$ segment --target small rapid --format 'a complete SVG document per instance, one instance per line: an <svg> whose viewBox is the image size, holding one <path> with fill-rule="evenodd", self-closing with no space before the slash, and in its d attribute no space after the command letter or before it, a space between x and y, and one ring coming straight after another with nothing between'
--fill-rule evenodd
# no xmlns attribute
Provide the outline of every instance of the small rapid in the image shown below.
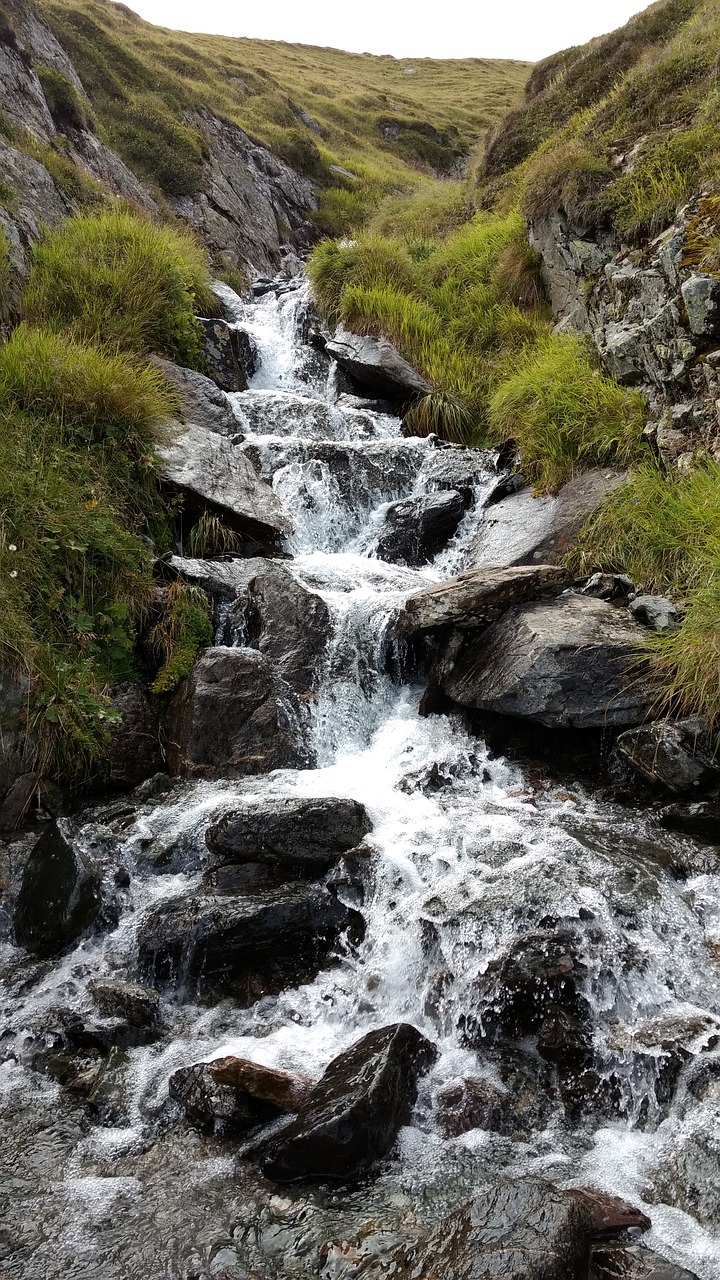
<svg viewBox="0 0 720 1280"><path fill-rule="evenodd" d="M258 344L261 362L248 391L230 396L245 450L295 521L282 564L329 609L329 637L308 706L314 757L311 767L244 779L177 783L164 796L103 803L68 824L77 843L100 860L119 848L127 879L114 895L114 918L58 961L28 962L9 941L3 944L3 1057L0 1079L8 1221L0 1238L2 1280L186 1277L224 1274L349 1280L356 1274L347 1240L376 1240L378 1251L502 1177L539 1173L563 1187L590 1183L640 1205L650 1199L653 1227L646 1243L707 1280L720 1275L720 1224L704 1191L694 1200L687 1151L706 1150L720 1118L720 877L680 838L654 828L647 816L547 777L541 764L526 769L497 756L454 715L419 715L421 689L405 682L391 624L409 594L463 570L495 479L480 455L467 512L447 546L419 570L377 558L378 538L390 503L437 491L437 447L431 439L407 439L393 415L342 403L335 370L307 340L307 285L293 282L248 304L218 285L227 310ZM27 1067L28 1046L39 1043L59 1007L81 1018L93 1009L87 983L101 975L135 977L138 930L151 909L203 883L206 828L235 800L256 804L275 796L350 798L364 805L372 822L370 869L337 889L366 922L363 940L344 945L315 979L241 1007L165 994L165 1037L122 1054L93 1123L58 1084ZM178 1130L167 1115L168 1079L178 1068L231 1054L315 1080L336 1055L373 1028L410 1021L439 1047L438 1061L422 1083L412 1125L402 1130L397 1159L382 1169L376 1183L357 1192L276 1191L237 1157L233 1143ZM597 1069L593 1096L613 1095L613 1108L580 1108L572 1125L556 1098L543 1095L547 1069L537 1055L499 1065L464 1034L478 981L515 940L559 922L572 927L580 952ZM502 1132L475 1126L454 1135L437 1122L447 1092L469 1080L502 1096L521 1075L528 1106L524 1125ZM663 1108L656 1086L664 1059L646 1028L663 1020L676 1028L678 1089Z"/></svg>

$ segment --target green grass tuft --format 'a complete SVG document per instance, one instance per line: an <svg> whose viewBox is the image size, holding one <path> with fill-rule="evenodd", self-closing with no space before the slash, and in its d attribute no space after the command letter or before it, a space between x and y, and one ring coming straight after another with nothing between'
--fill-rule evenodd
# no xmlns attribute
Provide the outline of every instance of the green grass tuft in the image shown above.
<svg viewBox="0 0 720 1280"><path fill-rule="evenodd" d="M63 329L69 326L78 337L117 345L130 351L160 353L186 366L197 367L201 364L200 336L193 314L215 304L203 251L193 237L118 210L71 219L37 248L23 302L23 314L31 324Z"/></svg>
<svg viewBox="0 0 720 1280"><path fill-rule="evenodd" d="M92 116L86 105L73 85L61 72L50 66L41 66L36 69L47 105L56 127L62 131L68 128L80 130L92 128Z"/></svg>

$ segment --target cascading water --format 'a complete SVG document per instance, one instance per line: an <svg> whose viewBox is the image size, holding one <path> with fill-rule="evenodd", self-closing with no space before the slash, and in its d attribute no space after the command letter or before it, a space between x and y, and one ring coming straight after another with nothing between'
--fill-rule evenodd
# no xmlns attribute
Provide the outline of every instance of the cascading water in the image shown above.
<svg viewBox="0 0 720 1280"><path fill-rule="evenodd" d="M154 1278L212 1274L344 1278L355 1276L351 1241L361 1238L370 1254L426 1225L499 1177L539 1173L562 1186L593 1184L635 1201L652 1185L652 1246L709 1280L720 1274L720 1239L703 1207L693 1214L692 1186L675 1187L671 1172L689 1145L707 1142L720 1114L720 1088L712 1083L720 1019L720 877L696 864L681 882L666 869L688 854L684 843L621 807L533 778L491 754L453 718L418 716L419 691L392 681L386 660L391 616L410 592L461 570L491 478L478 478L475 502L448 548L420 571L387 564L371 555L389 502L432 487L433 443L403 439L396 418L333 402L328 370L301 338L305 285L246 304L222 288L223 300L259 344L262 363L249 391L232 397L245 448L295 518L286 563L300 584L320 595L330 611L331 634L312 708L317 767L231 782L179 784L165 800L111 804L73 825L76 840L97 857L119 844L130 884L116 893L116 919L57 962L31 963L9 943L4 946L2 1106L6 1222L0 1240L2 1280ZM135 976L137 930L151 908L200 884L207 825L236 798L259 803L272 796L349 797L364 803L372 821L373 876L364 900L365 938L311 982L241 1009L168 997L163 1006L167 1034L157 1043L130 1049L115 1064L121 1081L96 1125L61 1087L24 1065L48 1018L62 1007L81 1017L91 1009L88 981L103 975ZM333 1057L369 1030L397 1021L412 1022L439 1046L438 1062L423 1083L412 1126L402 1131L398 1158L358 1192L275 1191L221 1139L205 1139L165 1121L169 1076L183 1065L233 1054L314 1079ZM617 1098L612 1120L597 1112L568 1125L559 1104L542 1098L542 1078L522 1134L473 1129L457 1137L442 1136L437 1101L455 1082L470 1079L507 1092L502 1073L458 1032L474 1004L473 985L514 938L557 921L570 921L581 941L584 995L591 1011L595 1058ZM681 1083L669 1110L648 1104L659 1063L657 1052L638 1053L637 1029L658 1018L690 1027L680 1054ZM712 1081L700 1091L693 1083L698 1062Z"/></svg>

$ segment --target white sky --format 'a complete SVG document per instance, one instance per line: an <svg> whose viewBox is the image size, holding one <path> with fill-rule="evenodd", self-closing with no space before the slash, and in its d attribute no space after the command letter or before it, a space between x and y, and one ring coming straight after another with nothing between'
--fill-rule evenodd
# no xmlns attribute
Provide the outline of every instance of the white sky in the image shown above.
<svg viewBox="0 0 720 1280"><path fill-rule="evenodd" d="M180 30L262 38L336 47L357 52L390 53L400 57L501 57L536 60L616 28L648 5L634 0L478 0L473 4L457 0L318 0L255 0L255 4L234 0L129 0L129 5L144 18L159 25Z"/></svg>

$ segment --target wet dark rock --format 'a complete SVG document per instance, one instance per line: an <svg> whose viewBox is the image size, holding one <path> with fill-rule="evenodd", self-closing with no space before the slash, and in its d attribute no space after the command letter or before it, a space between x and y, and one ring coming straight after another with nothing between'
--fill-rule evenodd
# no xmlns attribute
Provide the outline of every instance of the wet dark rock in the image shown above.
<svg viewBox="0 0 720 1280"><path fill-rule="evenodd" d="M615 1246L603 1245L593 1251L589 1280L699 1280L696 1275L664 1259L656 1253L641 1246Z"/></svg>
<svg viewBox="0 0 720 1280"><path fill-rule="evenodd" d="M441 1221L433 1231L410 1246L403 1245L393 1254L390 1262L374 1274L400 1280L585 1280L590 1259L591 1237L590 1214L582 1203L539 1179L527 1179L513 1183L501 1183L468 1203Z"/></svg>
<svg viewBox="0 0 720 1280"><path fill-rule="evenodd" d="M447 490L440 493L418 496L392 504L386 513L385 522L378 539L375 552L378 558L385 561L417 567L427 563L444 547L455 533L465 513L465 500L458 491Z"/></svg>
<svg viewBox="0 0 720 1280"><path fill-rule="evenodd" d="M645 1231L651 1228L651 1221L644 1212L622 1199L590 1187L571 1189L568 1194L575 1198L589 1210L591 1221L591 1229L593 1240L599 1240L614 1236L621 1232L633 1229Z"/></svg>
<svg viewBox="0 0 720 1280"><path fill-rule="evenodd" d="M28 728L29 680L23 675L3 668L0 672L0 829L14 829L22 819L33 793L28 794L30 779L33 775L34 751Z"/></svg>
<svg viewBox="0 0 720 1280"><path fill-rule="evenodd" d="M289 866L299 865L322 871L328 869L345 853L359 846L372 827L364 807L355 801L330 797L318 799L270 799L260 804L231 810L207 831L206 842L211 852L223 861L268 863Z"/></svg>
<svg viewBox="0 0 720 1280"><path fill-rule="evenodd" d="M617 740L616 749L621 759L643 778L654 785L663 787L679 794L687 793L720 780L720 762L714 752L707 724L697 718L677 721L656 721L622 734Z"/></svg>
<svg viewBox="0 0 720 1280"><path fill-rule="evenodd" d="M285 1073L234 1057L226 1057L206 1063L200 1063L175 1071L169 1080L169 1096L182 1106L188 1119L201 1127L223 1132L241 1132L266 1123L287 1112L295 1112L311 1087L310 1082L297 1079Z"/></svg>
<svg viewBox="0 0 720 1280"><path fill-rule="evenodd" d="M611 602L618 601L626 601L634 587L632 579L627 575L597 572L581 582L578 589L582 594ZM641 617L639 621L645 621Z"/></svg>
<svg viewBox="0 0 720 1280"><path fill-rule="evenodd" d="M637 620L649 628L656 631L666 631L672 629L678 625L678 611L671 601L663 597L644 594L636 597L630 604L630 611Z"/></svg>
<svg viewBox="0 0 720 1280"><path fill-rule="evenodd" d="M191 674L174 696L167 713L166 732L168 764L174 773L214 776L217 772L229 776L264 773L281 767L303 767L309 760L297 701L290 687L277 676L269 660L254 649L214 647L207 650L200 656Z"/></svg>
<svg viewBox="0 0 720 1280"><path fill-rule="evenodd" d="M139 984L118 979L95 979L88 984L88 988L100 1012L110 1018L123 1018L132 1027L151 1030L156 1029L161 1021L161 1012L160 999L157 992Z"/></svg>
<svg viewBox="0 0 720 1280"><path fill-rule="evenodd" d="M602 601L567 595L556 601L513 607L477 639L471 637L442 678L442 691L453 701L468 707L536 722L551 728L590 729L637 724L645 718L653 701L653 691L637 670L642 630L624 610L619 610Z"/></svg>
<svg viewBox="0 0 720 1280"><path fill-rule="evenodd" d="M626 476L615 471L598 468L593 468L573 478L555 496L535 497L530 485L488 507L470 552L470 563L479 567L498 567L523 564L559 564L575 544L581 529L591 514L600 507L610 493L625 481Z"/></svg>
<svg viewBox="0 0 720 1280"><path fill-rule="evenodd" d="M158 705L146 689L137 683L127 682L112 693L112 705L121 718L119 723L111 725L108 758L111 784L120 787L134 787L162 771L164 762L159 739L160 714Z"/></svg>
<svg viewBox="0 0 720 1280"><path fill-rule="evenodd" d="M403 401L428 392L432 389L425 380L397 351L387 340L368 336L359 336L338 328L332 340L326 344L326 352L357 381L369 388L373 395Z"/></svg>
<svg viewBox="0 0 720 1280"><path fill-rule="evenodd" d="M218 511L232 527L253 537L277 538L290 532L292 524L275 493L259 476L245 453L215 431L191 422L171 425L171 437L155 447L160 460L160 479L172 489L182 493L189 512L193 515L203 515L208 509Z"/></svg>
<svg viewBox="0 0 720 1280"><path fill-rule="evenodd" d="M477 1048L493 1043L501 1033L515 1039L531 1035L545 1037L547 1060L558 1063L565 1059L575 1064L581 1041L580 1029L588 1025L588 1005L579 988L586 974L586 967L579 955L579 937L569 929L542 929L517 938L500 958L490 962L485 972L474 983L472 999L479 1011L464 1015L463 1036L466 1043Z"/></svg>
<svg viewBox="0 0 720 1280"><path fill-rule="evenodd" d="M307 694L316 686L319 666L326 652L332 629L329 609L320 596L301 585L282 562L256 558L248 563L247 585L226 615L223 636L230 644L239 634L250 648L256 649L272 661L278 674L299 695Z"/></svg>
<svg viewBox="0 0 720 1280"><path fill-rule="evenodd" d="M662 1147L656 1168L651 1174L649 1186L643 1191L643 1199L651 1203L669 1204L689 1214L704 1226L716 1229L720 1214L720 1136L717 1123L717 1112L710 1111L703 1119L697 1117L690 1131L680 1130L673 1140Z"/></svg>
<svg viewBox="0 0 720 1280"><path fill-rule="evenodd" d="M181 421L223 436L232 437L238 433L239 427L227 395L212 379L194 370L187 369L155 355L153 362L173 388L179 400Z"/></svg>
<svg viewBox="0 0 720 1280"><path fill-rule="evenodd" d="M97 868L75 849L56 824L52 823L38 840L26 864L15 910L14 927L17 944L40 957L56 956L76 940L96 919L101 908L100 874Z"/></svg>
<svg viewBox="0 0 720 1280"><path fill-rule="evenodd" d="M689 836L701 843L720 847L720 803L709 801L692 804L674 804L666 807L659 815L659 822L665 829Z"/></svg>
<svg viewBox="0 0 720 1280"><path fill-rule="evenodd" d="M217 991L233 995L240 1003L249 1004L260 996L315 975L345 930L356 923L353 913L324 888L307 882L289 883L265 891L238 896L192 892L162 903L147 914L138 928L139 969L148 981L173 984L205 994Z"/></svg>
<svg viewBox="0 0 720 1280"><path fill-rule="evenodd" d="M407 635L446 626L467 629L482 627L497 619L509 608L524 602L559 595L569 584L572 576L562 567L547 565L491 569L472 569L409 597L400 615L398 626L400 632Z"/></svg>
<svg viewBox="0 0 720 1280"><path fill-rule="evenodd" d="M221 319L213 318L198 318L202 334L203 355L210 377L223 392L236 392L245 391L248 385L247 363L252 364L252 349L247 333L241 336L246 340L242 342L238 331Z"/></svg>
<svg viewBox="0 0 720 1280"><path fill-rule="evenodd" d="M475 1129L479 1129L506 1134L514 1132L516 1125L512 1111L512 1100L508 1092L503 1092L483 1079L465 1079L450 1082L439 1091L436 1100L438 1126L443 1136L448 1139L455 1138Z"/></svg>
<svg viewBox="0 0 720 1280"><path fill-rule="evenodd" d="M454 490L461 494L467 507L476 499L476 487L483 484L487 486L484 497L485 503L499 499L509 480L509 472L496 473L497 455L489 451L448 444L444 441L437 441L437 446L428 452L424 461L421 474L421 483L429 492Z"/></svg>
<svg viewBox="0 0 720 1280"><path fill-rule="evenodd" d="M550 1006L538 1031L537 1049L542 1058L560 1068L577 1068L588 1062L591 1055L592 1042L586 1019L579 1017L559 1006Z"/></svg>
<svg viewBox="0 0 720 1280"><path fill-rule="evenodd" d="M408 1122L416 1099L418 1078L429 1069L436 1055L435 1047L412 1026L400 1024L373 1031L334 1060L299 1108L296 1118L260 1150L260 1161L266 1176L283 1183L304 1179L352 1179L367 1171L389 1152L402 1125Z"/></svg>

